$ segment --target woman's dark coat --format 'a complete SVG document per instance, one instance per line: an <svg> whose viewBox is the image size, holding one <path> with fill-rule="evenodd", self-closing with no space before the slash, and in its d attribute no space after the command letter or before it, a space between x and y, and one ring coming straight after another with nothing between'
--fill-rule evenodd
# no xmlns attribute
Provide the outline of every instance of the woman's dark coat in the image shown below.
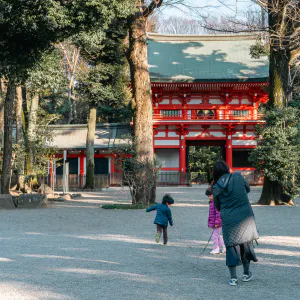
<svg viewBox="0 0 300 300"><path fill-rule="evenodd" d="M214 201L216 208L220 211L222 222L223 236L226 248L238 245L258 239L259 237L252 208L247 195L250 191L250 186L240 173L235 173L231 174L225 174L219 178L217 182L213 187Z"/></svg>

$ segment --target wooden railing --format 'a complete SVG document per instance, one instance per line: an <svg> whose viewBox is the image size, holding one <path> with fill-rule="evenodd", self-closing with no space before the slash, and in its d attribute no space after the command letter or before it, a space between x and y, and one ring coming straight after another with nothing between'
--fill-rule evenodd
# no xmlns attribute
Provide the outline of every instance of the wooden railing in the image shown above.
<svg viewBox="0 0 300 300"><path fill-rule="evenodd" d="M186 111L181 111L176 115L165 115L162 113L157 114L153 114L153 120L262 120L264 116L263 114L258 113L254 113L251 111L248 112L248 114L244 114L238 115L238 113L236 112L227 112L223 111L218 113L212 114L197 114L195 110L193 110L189 113Z"/></svg>

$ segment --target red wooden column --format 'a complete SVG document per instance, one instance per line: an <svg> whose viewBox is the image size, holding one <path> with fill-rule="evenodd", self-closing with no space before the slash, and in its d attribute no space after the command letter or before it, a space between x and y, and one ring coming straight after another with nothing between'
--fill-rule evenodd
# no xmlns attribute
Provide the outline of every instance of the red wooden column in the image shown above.
<svg viewBox="0 0 300 300"><path fill-rule="evenodd" d="M51 175L52 177L53 171L53 160L52 159L48 161L49 165L49 173L48 171L49 175Z"/></svg>
<svg viewBox="0 0 300 300"><path fill-rule="evenodd" d="M232 138L233 128L236 127L232 124L229 124L224 126L225 129L226 127L226 162L228 165L231 170L233 166L232 151Z"/></svg>
<svg viewBox="0 0 300 300"><path fill-rule="evenodd" d="M180 173L185 173L186 171L186 139L185 137L188 132L186 128L188 126L186 125L181 124L177 131L178 135L179 133L179 138L180 144L179 142L180 147L179 152L179 169Z"/></svg>
<svg viewBox="0 0 300 300"><path fill-rule="evenodd" d="M111 173L115 173L115 160L114 156L111 156L110 159L110 171Z"/></svg>
<svg viewBox="0 0 300 300"><path fill-rule="evenodd" d="M84 161L85 157L83 152L81 152L79 158L79 173L80 187L84 187L85 183L84 177L85 175Z"/></svg>
<svg viewBox="0 0 300 300"><path fill-rule="evenodd" d="M231 131L228 130L226 136L226 162L230 168L231 170L232 168L232 136Z"/></svg>
<svg viewBox="0 0 300 300"><path fill-rule="evenodd" d="M84 175L85 174L84 165L84 156L82 153L80 156L80 175Z"/></svg>
<svg viewBox="0 0 300 300"><path fill-rule="evenodd" d="M179 162L180 172L182 173L186 172L186 144L185 137L184 135L180 135L180 149L179 154L180 158Z"/></svg>

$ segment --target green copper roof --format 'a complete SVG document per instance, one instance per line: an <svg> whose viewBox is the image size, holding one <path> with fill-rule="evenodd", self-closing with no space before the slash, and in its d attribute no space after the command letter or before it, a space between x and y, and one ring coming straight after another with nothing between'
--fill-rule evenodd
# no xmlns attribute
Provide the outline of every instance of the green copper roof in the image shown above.
<svg viewBox="0 0 300 300"><path fill-rule="evenodd" d="M164 81L177 82L218 81L266 81L269 73L267 56L259 59L253 59L250 55L250 46L254 44L257 37L253 35L207 35L197 36L148 34L148 58L151 81L154 82Z"/></svg>

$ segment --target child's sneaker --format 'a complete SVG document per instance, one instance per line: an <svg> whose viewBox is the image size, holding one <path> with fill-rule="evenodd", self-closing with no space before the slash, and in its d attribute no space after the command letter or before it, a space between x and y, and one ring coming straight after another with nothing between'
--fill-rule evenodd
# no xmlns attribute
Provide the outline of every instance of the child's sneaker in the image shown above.
<svg viewBox="0 0 300 300"><path fill-rule="evenodd" d="M229 284L233 286L236 286L238 282L239 281L235 278L231 278L229 281Z"/></svg>
<svg viewBox="0 0 300 300"><path fill-rule="evenodd" d="M161 233L157 232L155 238L156 243L159 243L160 239L160 234Z"/></svg>
<svg viewBox="0 0 300 300"><path fill-rule="evenodd" d="M247 274L243 274L242 279L243 282L247 282L250 281L253 277L253 275L250 271L248 275Z"/></svg>
<svg viewBox="0 0 300 300"><path fill-rule="evenodd" d="M219 249L212 249L214 250L210 251L210 254L219 254L220 253Z"/></svg>

